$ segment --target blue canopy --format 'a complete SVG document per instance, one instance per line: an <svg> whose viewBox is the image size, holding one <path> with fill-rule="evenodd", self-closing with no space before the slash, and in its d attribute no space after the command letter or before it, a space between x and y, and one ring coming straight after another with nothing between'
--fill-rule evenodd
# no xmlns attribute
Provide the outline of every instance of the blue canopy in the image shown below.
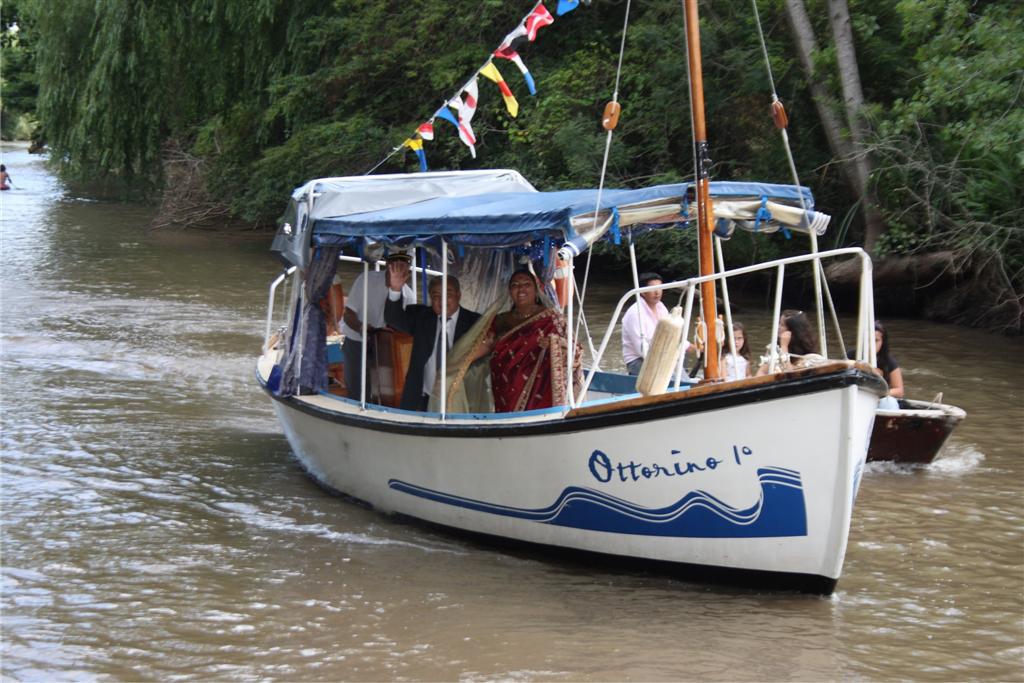
<svg viewBox="0 0 1024 683"><path fill-rule="evenodd" d="M682 183L632 190L603 190L599 207L597 189L570 190L551 192L505 192L434 198L402 206L346 215L317 217L313 226L314 241L322 245L346 245L371 241L394 245L424 244L443 236L450 245L501 247L519 245L546 237L561 242L591 242L601 235L587 235L599 223L608 223L613 231L624 228L647 228L658 225L685 223L688 219L688 205L693 196L693 183ZM799 206L801 198L807 211L813 210L813 198L807 188L785 185L736 182L711 182L711 197L717 199L771 200Z"/></svg>

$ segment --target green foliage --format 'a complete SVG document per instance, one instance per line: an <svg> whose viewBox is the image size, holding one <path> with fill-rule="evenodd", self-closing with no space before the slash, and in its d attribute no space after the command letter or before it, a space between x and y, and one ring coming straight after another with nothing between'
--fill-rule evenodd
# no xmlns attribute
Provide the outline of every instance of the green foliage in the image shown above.
<svg viewBox="0 0 1024 683"><path fill-rule="evenodd" d="M151 177L167 128L163 125L160 48L166 26L159 10L131 1L98 3L70 0L64 3L28 2L26 9L34 7L40 87L39 112L46 126L49 142L56 151L70 153L61 157L68 170L86 173L98 168L123 177Z"/></svg>
<svg viewBox="0 0 1024 683"><path fill-rule="evenodd" d="M0 5L0 49L2 53L3 67L0 82L0 138L7 140L16 139L27 139L33 133L36 123L33 115L38 88L34 72L34 57L31 38L32 30L19 10L19 2L8 0Z"/></svg>
<svg viewBox="0 0 1024 683"><path fill-rule="evenodd" d="M952 2L932 0L901 0L898 6L905 17L905 39L923 40L915 55L920 75L913 90L893 103L889 116L879 123L878 154L884 160L878 176L890 222L890 233L883 242L886 249L896 253L952 248L969 255L977 250L1000 255L1017 285L1024 283L1024 211L1018 195L1024 184L1024 102L1021 95L1024 90L1024 8L990 3L979 14L970 11L974 5L963 0Z"/></svg>
<svg viewBox="0 0 1024 683"><path fill-rule="evenodd" d="M397 146L467 79L530 6L496 0L456 4L434 0L183 0L167 3L138 0L7 0L4 16L17 15L26 37L23 56L5 49L5 109L33 92L15 85L33 61L40 86L36 108L56 158L71 175L121 178L147 187L159 187L162 152L170 139L201 159L211 196L224 198L236 215L252 221L274 220L288 189L316 176L416 170L415 156ZM1011 264L1023 263L1019 188L1024 185L1024 124L1021 8L1011 3L928 0L849 0L861 72L877 138L879 192L889 227L881 248L898 253L945 248L1002 250ZM519 117L509 117L493 84L480 80L480 108L473 123L479 142L474 160L448 123L436 120L436 137L425 149L432 169L516 168L543 190L597 184L607 139L600 113L617 88L623 112L608 159L605 186L625 188L692 177L691 129L682 17L679 2L633 2L621 75L616 73L624 4L596 0L541 30L539 40L521 51L537 82L539 94L531 98L514 64L495 61L521 103ZM714 178L792 182L780 136L768 116L771 93L749 0L718 0L701 4L705 104ZM785 20L783 0L758 0L776 90L790 113L789 137L801 182L813 187L820 208L836 215L828 245L854 242L858 234L849 212L857 203L835 172ZM659 233L640 239L640 254L668 272L692 270L692 234ZM806 250L805 239L738 235L726 249L731 263ZM821 76L838 93L825 0L805 0L822 48L816 58Z"/></svg>

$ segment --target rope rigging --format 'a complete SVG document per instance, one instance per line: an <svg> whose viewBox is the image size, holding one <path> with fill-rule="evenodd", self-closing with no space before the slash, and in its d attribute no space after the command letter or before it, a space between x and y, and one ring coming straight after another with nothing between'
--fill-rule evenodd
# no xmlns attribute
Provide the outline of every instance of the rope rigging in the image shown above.
<svg viewBox="0 0 1024 683"><path fill-rule="evenodd" d="M773 121L780 132L794 186L800 187L800 181L789 141L787 128L788 120L784 107L777 93L774 81L768 52L756 0L751 0L754 17L772 96L771 108ZM813 264L818 332L821 354L827 357L827 345L823 312L822 284L825 289L825 293L844 358L846 350L831 294L819 261L815 260ZM809 232L811 243L811 253L818 254L817 233L812 228ZM800 208L806 213L807 209L803 194L799 193Z"/></svg>
<svg viewBox="0 0 1024 683"><path fill-rule="evenodd" d="M602 123L607 132L600 176L595 205L593 229L597 230L598 216L606 175L611 145L621 108L618 102L619 90L631 5L631 0L627 0L612 97L604 111ZM578 339L579 328L581 323L585 324L584 304L589 276L593 250L588 249L583 281L579 300L580 308L575 327L575 335ZM569 277L573 279L571 263Z"/></svg>

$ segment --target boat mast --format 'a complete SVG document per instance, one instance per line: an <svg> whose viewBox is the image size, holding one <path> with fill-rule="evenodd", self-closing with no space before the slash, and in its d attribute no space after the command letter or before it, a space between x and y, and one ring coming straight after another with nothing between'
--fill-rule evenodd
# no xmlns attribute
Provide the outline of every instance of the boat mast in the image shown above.
<svg viewBox="0 0 1024 683"><path fill-rule="evenodd" d="M709 184L711 161L709 157L705 119L702 71L697 0L684 0L684 8L689 75L690 95L696 181L696 197L699 271L701 276L711 275L714 271L712 243L714 224ZM716 289L714 281L708 281L701 284L701 300L702 316L706 324L704 375L705 379L716 379L720 378L717 339L717 320Z"/></svg>

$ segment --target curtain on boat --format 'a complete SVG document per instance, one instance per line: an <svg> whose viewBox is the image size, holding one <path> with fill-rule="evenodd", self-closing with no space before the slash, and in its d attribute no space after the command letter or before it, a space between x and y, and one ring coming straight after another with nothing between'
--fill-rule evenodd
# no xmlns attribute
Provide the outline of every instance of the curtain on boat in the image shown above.
<svg viewBox="0 0 1024 683"><path fill-rule="evenodd" d="M327 387L326 318L319 304L330 288L339 260L340 249L336 247L322 247L316 249L309 270L305 273L301 308L287 337L288 345L285 350L278 394L282 396L315 393Z"/></svg>

